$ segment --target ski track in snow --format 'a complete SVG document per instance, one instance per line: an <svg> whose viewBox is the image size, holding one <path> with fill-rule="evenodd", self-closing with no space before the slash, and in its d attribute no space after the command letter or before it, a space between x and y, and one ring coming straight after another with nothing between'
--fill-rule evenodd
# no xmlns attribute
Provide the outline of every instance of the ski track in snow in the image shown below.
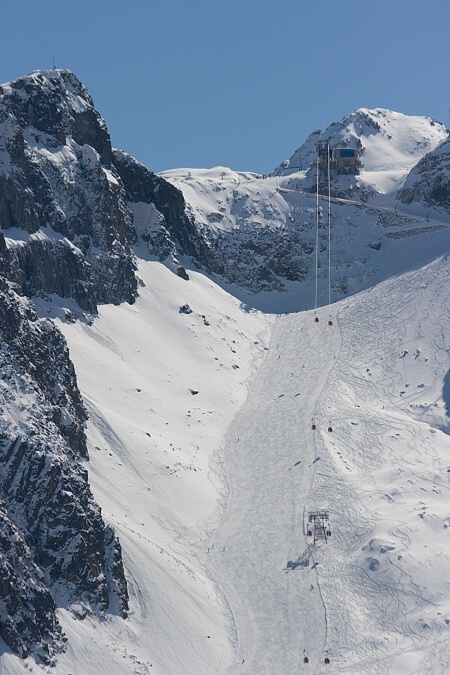
<svg viewBox="0 0 450 675"><path fill-rule="evenodd" d="M276 663L283 666L282 672L294 672L305 648L312 657L316 650L318 658L323 649L326 637L324 611L316 611L321 604L316 568L303 574L286 569L288 562L297 560L304 552L306 544L303 525L305 509L329 508L328 500L318 505L314 485L317 475L322 470L321 455L323 442L321 431L311 431L311 418L315 418L316 406L339 348L339 332L334 328L312 322L311 314L306 320L300 315L280 317L275 327L270 350L244 407L238 414L229 431L225 450L227 474L230 484L230 497L225 519L218 531L212 536L209 546L209 565L223 582L237 622L239 643L237 661L244 659L244 672L269 672ZM321 343L314 360L308 352L301 354L300 345L316 343L319 334ZM327 427L329 422L324 418L321 423ZM309 622L304 621L309 613Z"/></svg>
<svg viewBox="0 0 450 675"><path fill-rule="evenodd" d="M312 312L279 317L275 325L270 350L247 399L228 432L224 453L230 489L229 502L222 524L208 542L208 564L229 599L236 627L238 646L230 673L336 672L370 674L447 672L449 597L434 581L432 569L441 580L449 560L448 526L450 487L447 469L448 425L442 412L442 383L449 366L449 351L445 336L449 334L448 261L444 259L340 303L338 320L329 328L325 310L319 310L321 322L314 324ZM333 536L329 544L308 545L304 530L304 512L328 509ZM323 663L324 655L330 656L330 667ZM317 431L311 432L311 419L317 424ZM303 654L309 656L309 664L303 664ZM329 421L334 432L326 433Z"/></svg>

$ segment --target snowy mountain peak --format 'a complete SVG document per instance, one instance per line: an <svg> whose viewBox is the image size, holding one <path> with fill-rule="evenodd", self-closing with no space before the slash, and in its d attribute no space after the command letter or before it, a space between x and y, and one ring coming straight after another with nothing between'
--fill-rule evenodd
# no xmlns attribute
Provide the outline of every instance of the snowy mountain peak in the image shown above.
<svg viewBox="0 0 450 675"><path fill-rule="evenodd" d="M37 71L0 86L0 121L5 122L10 114L8 129L10 133L5 135L3 128L1 136L4 140L16 134L18 129L29 127L35 130L34 137L37 142L47 147L51 147L65 143L67 137L72 137L81 145L86 142L93 146L102 157L104 163L109 164L111 152L109 137L105 124L94 108L92 99L87 89L70 70L56 70ZM93 118L101 131L93 143L94 137L84 138L87 128L87 122Z"/></svg>
<svg viewBox="0 0 450 675"><path fill-rule="evenodd" d="M49 69L47 70L36 70L27 75L1 85L4 94L11 94L13 91L20 92L23 98L31 97L39 91L40 93L46 90L48 91L64 93L69 102L71 94L74 97L80 97L84 100L86 105L93 106L92 98L87 89L80 81L72 71L68 69Z"/></svg>
<svg viewBox="0 0 450 675"><path fill-rule="evenodd" d="M329 144L331 148L360 148L362 169L360 178L353 181L353 185L367 186L379 192L386 193L400 188L407 174L422 157L435 149L448 138L448 130L440 123L428 117L412 116L382 108L371 109L361 108L344 116L341 121L330 125L323 131L314 131L290 158L274 169L273 175L284 176L300 171L307 172L317 158L317 144L321 142Z"/></svg>
<svg viewBox="0 0 450 675"><path fill-rule="evenodd" d="M136 290L131 245L135 236L123 186L112 164L112 151L109 133L87 90L71 71L65 70L38 71L0 87L0 225L6 236L8 278L18 284L26 295L46 292L74 298L83 309L94 310L98 301L134 300Z"/></svg>

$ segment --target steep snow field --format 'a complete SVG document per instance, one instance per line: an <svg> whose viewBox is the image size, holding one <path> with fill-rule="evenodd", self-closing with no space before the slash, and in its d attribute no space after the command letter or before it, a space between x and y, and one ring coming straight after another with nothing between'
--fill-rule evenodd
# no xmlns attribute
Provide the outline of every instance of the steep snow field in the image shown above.
<svg viewBox="0 0 450 675"><path fill-rule="evenodd" d="M227 601L202 560L204 538L220 516L226 487L219 479L219 468L211 472L211 461L219 465L223 439L232 418L245 401L247 385L264 352L273 318L242 309L239 302L201 275L191 271L189 283L181 279L159 263L140 260L138 274L141 279L140 295L135 305L103 306L93 324L59 324L66 335L77 372L79 385L91 416L88 431L90 458L88 467L91 485L106 520L114 526L121 540L130 596L130 617L125 621L118 617L99 622L93 617L78 622L65 613L60 618L69 639L67 654L60 658L56 672L84 675L139 673L216 673L222 661L232 661L232 632L225 609ZM58 314L61 301L54 299L55 308L48 311ZM187 314L179 311L188 303L193 312Z"/></svg>
<svg viewBox="0 0 450 675"><path fill-rule="evenodd" d="M67 653L61 656L54 673L79 675L139 673L268 673L443 674L449 671L450 607L450 530L449 255L425 264L417 259L417 268L325 309L277 316L245 311L236 300L195 271L186 283L157 262L141 261L138 270L143 284L135 306L103 307L93 325L62 323L89 411L90 481L105 518L114 525L122 542L131 608L129 619L88 617L81 622L62 612L61 619L69 640ZM313 542L307 535L309 513L328 512L331 537ZM47 670L5 654L2 658L5 673L41 672ZM178 311L186 302L193 310L189 315Z"/></svg>

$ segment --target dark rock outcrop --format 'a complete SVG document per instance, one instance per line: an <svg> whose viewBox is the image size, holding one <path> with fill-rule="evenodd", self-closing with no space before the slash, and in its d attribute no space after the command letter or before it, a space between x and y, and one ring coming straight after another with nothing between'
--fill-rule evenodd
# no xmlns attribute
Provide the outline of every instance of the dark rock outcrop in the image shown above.
<svg viewBox="0 0 450 675"><path fill-rule="evenodd" d="M2 503L0 507L0 634L5 643L16 653L23 658L27 657L32 649L37 659L47 664L52 664L54 656L64 648L65 639L56 616L56 606L51 594L45 585L42 572L34 560L32 552L23 534L15 525Z"/></svg>
<svg viewBox="0 0 450 675"><path fill-rule="evenodd" d="M157 210L160 217L158 227L145 232L137 232L147 243L150 252L163 261L170 254L176 259L179 254L191 256L197 264L209 270L214 270L215 263L210 244L187 206L181 191L163 178L155 174L127 153L117 150L113 150L113 164L122 181L126 191L127 199L130 204L145 204L152 205ZM177 268L179 275L186 278L184 273Z"/></svg>
<svg viewBox="0 0 450 675"><path fill-rule="evenodd" d="M82 461L87 455L84 426L87 416L77 385L75 374L64 338L51 321L38 319L27 299L20 297L4 279L0 279L0 542L0 637L21 657L31 653L48 662L65 644L56 614L56 606L82 608L83 612L107 610L126 615L128 599L119 543L111 528L105 526L100 509L93 498Z"/></svg>
<svg viewBox="0 0 450 675"><path fill-rule="evenodd" d="M416 202L426 207L445 211L450 213L450 139L438 146L435 151L431 152L421 159L408 176L403 187L397 194L398 200L406 204Z"/></svg>
<svg viewBox="0 0 450 675"><path fill-rule="evenodd" d="M0 226L6 235L14 228L3 256L3 273L16 282L24 294L33 295L51 293L74 298L82 308L94 311L98 302L133 302L137 288L132 250L135 234L122 183L111 162L112 154L110 139L105 124L93 106L92 100L86 89L69 70L54 70L37 72L3 86L0 100L0 154L4 159L0 163Z"/></svg>

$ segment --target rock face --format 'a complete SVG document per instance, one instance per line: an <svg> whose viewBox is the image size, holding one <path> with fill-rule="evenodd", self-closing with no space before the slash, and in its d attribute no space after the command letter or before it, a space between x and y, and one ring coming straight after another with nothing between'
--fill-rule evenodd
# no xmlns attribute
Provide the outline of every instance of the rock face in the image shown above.
<svg viewBox="0 0 450 675"><path fill-rule="evenodd" d="M403 187L398 194L398 200L408 205L415 201L429 208L450 212L450 141L446 140L437 149L425 156L413 169L408 176Z"/></svg>
<svg viewBox="0 0 450 675"><path fill-rule="evenodd" d="M134 223L138 235L146 243L148 251L159 259L171 261L176 272L181 276L186 278L184 269L179 265L178 256L182 254L191 256L198 264L207 269L214 268L214 260L210 248L184 198L182 192L170 183L152 172L128 154L118 150L113 150L113 164L124 185L129 206L134 214Z"/></svg>
<svg viewBox="0 0 450 675"><path fill-rule="evenodd" d="M111 529L104 524L98 505L94 502L82 461L87 456L84 426L87 415L77 387L75 374L63 336L49 320L39 320L27 300L18 296L5 279L0 279L0 409L0 536L1 542L0 567L0 635L11 649L23 657L32 653L43 662L51 663L54 655L64 647L65 641L56 614L56 607L82 607L81 612L115 610L126 616L128 599L119 543Z"/></svg>
<svg viewBox="0 0 450 675"><path fill-rule="evenodd" d="M2 638L15 653L24 658L32 651L41 662L52 663L52 657L64 647L64 637L56 616L56 606L51 594L45 584L42 572L34 560L32 551L23 533L18 529L3 504L0 508L0 543L2 552L0 560L0 631Z"/></svg>
<svg viewBox="0 0 450 675"><path fill-rule="evenodd" d="M135 235L122 184L111 163L112 153L109 135L105 125L93 106L92 100L86 89L69 70L39 71L2 87L0 93L0 223L5 235L14 227L4 260L8 276L28 295L51 293L74 298L82 308L94 311L98 302L132 302L136 294L136 282L131 248Z"/></svg>

